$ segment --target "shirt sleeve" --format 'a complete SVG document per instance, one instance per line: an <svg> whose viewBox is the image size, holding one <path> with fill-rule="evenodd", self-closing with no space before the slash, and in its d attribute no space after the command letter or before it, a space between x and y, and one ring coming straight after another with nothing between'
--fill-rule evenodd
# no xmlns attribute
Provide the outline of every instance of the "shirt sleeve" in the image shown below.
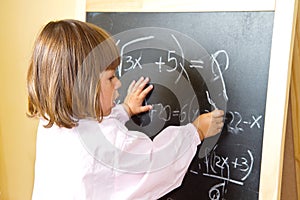
<svg viewBox="0 0 300 200"><path fill-rule="evenodd" d="M108 120L101 124L105 126L105 123L114 124L113 128L109 132L114 134L107 134L107 136L114 146L121 150L120 156L115 157L115 163L118 163L117 170L126 173L116 173L115 182L114 184L116 191L114 195L115 199L155 200L159 198L181 185L182 181L193 158L197 150L197 146L201 143L196 128L190 123L183 126L169 126L157 135L153 141L146 135L140 132L134 131L130 131L124 126L116 125L119 123Z"/></svg>
<svg viewBox="0 0 300 200"><path fill-rule="evenodd" d="M150 157L152 158L151 163L152 168L145 172L132 195L129 199L149 199L153 200L161 197L176 188L180 186L191 162L197 151L197 146L201 143L196 128L192 124L188 124L184 126L172 126L168 127L159 134L153 141L152 146L151 153Z"/></svg>
<svg viewBox="0 0 300 200"><path fill-rule="evenodd" d="M112 118L114 118L118 120L122 123L123 123L123 124L129 120L129 116L124 107L122 104L117 104L112 110L110 115L107 117Z"/></svg>

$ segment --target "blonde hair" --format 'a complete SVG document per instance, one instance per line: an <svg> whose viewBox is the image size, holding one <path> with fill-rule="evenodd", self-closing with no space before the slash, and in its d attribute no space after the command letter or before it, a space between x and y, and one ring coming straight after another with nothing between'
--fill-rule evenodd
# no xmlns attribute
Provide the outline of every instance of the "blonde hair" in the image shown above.
<svg viewBox="0 0 300 200"><path fill-rule="evenodd" d="M119 51L114 41L106 31L92 24L73 20L63 20L49 23L43 28L34 45L33 53L31 58L27 76L28 98L28 116L33 117L41 117L47 120L48 124L44 127L51 127L54 123L61 127L71 128L77 126L79 119L92 118L101 122L103 116L103 112L100 103L100 75L102 71L109 69L115 69L120 63Z"/></svg>

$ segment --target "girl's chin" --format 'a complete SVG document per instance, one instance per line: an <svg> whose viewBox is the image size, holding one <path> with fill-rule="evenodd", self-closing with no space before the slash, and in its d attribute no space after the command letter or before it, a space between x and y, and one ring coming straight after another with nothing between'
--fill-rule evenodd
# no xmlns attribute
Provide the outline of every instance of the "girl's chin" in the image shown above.
<svg viewBox="0 0 300 200"><path fill-rule="evenodd" d="M106 117L110 115L111 111L112 110L108 111L104 113L103 114L104 117Z"/></svg>

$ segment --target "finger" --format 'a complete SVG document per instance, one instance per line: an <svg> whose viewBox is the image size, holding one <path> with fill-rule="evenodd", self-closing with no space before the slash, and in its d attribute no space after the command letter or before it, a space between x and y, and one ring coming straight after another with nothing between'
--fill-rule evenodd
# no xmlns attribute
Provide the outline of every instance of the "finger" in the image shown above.
<svg viewBox="0 0 300 200"><path fill-rule="evenodd" d="M133 89L134 86L136 82L134 79L129 86L127 92L130 93Z"/></svg>
<svg viewBox="0 0 300 200"><path fill-rule="evenodd" d="M224 111L222 110L216 110L212 111L212 116L215 117L223 117L224 113Z"/></svg>
<svg viewBox="0 0 300 200"><path fill-rule="evenodd" d="M225 123L218 123L217 126L219 128L223 128L224 124Z"/></svg>
<svg viewBox="0 0 300 200"><path fill-rule="evenodd" d="M140 112L146 112L152 109L152 105L148 105L140 107Z"/></svg>
<svg viewBox="0 0 300 200"><path fill-rule="evenodd" d="M222 110L216 110L212 111L212 116L215 117L223 117L224 115L224 111Z"/></svg>
<svg viewBox="0 0 300 200"><path fill-rule="evenodd" d="M153 85L149 85L148 87L144 89L141 93L141 97L144 98L146 97L149 92L153 89Z"/></svg>
<svg viewBox="0 0 300 200"><path fill-rule="evenodd" d="M143 82L144 78L145 77L140 77L140 78L135 84L132 89L132 91L136 91L139 87L142 82Z"/></svg>
<svg viewBox="0 0 300 200"><path fill-rule="evenodd" d="M215 117L213 120L217 123L222 123L223 121L223 117Z"/></svg>
<svg viewBox="0 0 300 200"><path fill-rule="evenodd" d="M147 83L149 82L149 78L148 77L144 79L140 82L136 91L139 93L141 93L144 89Z"/></svg>
<svg viewBox="0 0 300 200"><path fill-rule="evenodd" d="M223 121L218 121L214 120L211 122L211 126L215 128L219 128L223 127L224 123Z"/></svg>

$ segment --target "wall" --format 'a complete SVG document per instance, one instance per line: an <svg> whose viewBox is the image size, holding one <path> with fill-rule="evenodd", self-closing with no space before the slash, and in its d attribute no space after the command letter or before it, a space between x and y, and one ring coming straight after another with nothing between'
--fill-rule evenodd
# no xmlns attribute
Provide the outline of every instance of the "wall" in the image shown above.
<svg viewBox="0 0 300 200"><path fill-rule="evenodd" d="M35 154L35 136L37 121L26 117L27 102L26 91L26 76L30 55L34 40L41 27L50 20L55 20L65 18L74 18L76 14L76 0L11 0L7 1L1 1L0 6L0 22L1 26L0 33L0 120L0 200L24 200L31 199L31 194L33 183L33 174Z"/></svg>
<svg viewBox="0 0 300 200"><path fill-rule="evenodd" d="M292 125L292 114L291 101L289 101L286 132L285 141L284 157L283 164L282 180L281 195L281 200L295 200L299 199L297 196L297 183L295 174L296 174L295 166L294 147L294 139ZM291 95L290 98L291 100Z"/></svg>
<svg viewBox="0 0 300 200"><path fill-rule="evenodd" d="M294 140L294 146L295 150L294 151L295 159L296 173L297 187L298 195L298 199L300 199L300 3L298 0L298 11L296 27L295 36L294 48L293 55L292 71L291 80L291 97L292 121Z"/></svg>
<svg viewBox="0 0 300 200"><path fill-rule="evenodd" d="M297 19L296 23L294 44L292 66L291 80L290 89L290 95L288 115L287 121L286 136L284 158L282 180L282 187L281 200L295 200L300 199L300 140L299 136L300 132L300 84L300 49L299 45L300 35L300 3L298 3L298 8Z"/></svg>

